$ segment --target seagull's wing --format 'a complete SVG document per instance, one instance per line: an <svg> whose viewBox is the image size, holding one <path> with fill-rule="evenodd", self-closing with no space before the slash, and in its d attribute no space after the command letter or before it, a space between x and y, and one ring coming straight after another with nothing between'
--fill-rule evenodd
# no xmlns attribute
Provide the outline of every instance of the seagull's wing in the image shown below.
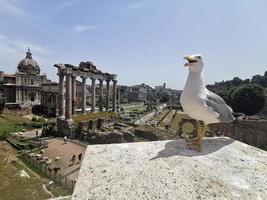
<svg viewBox="0 0 267 200"><path fill-rule="evenodd" d="M206 97L204 100L207 106L213 110L214 112L218 113L219 117L217 118L219 119L221 123L227 123L231 122L235 119L232 113L233 112L232 110L221 97L214 93L208 90L206 92Z"/></svg>

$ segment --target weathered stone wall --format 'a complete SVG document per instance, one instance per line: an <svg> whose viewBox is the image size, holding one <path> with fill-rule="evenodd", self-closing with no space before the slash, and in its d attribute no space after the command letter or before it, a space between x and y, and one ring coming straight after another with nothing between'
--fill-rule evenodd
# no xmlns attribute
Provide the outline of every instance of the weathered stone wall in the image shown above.
<svg viewBox="0 0 267 200"><path fill-rule="evenodd" d="M19 116L24 116L33 114L32 113L32 108L30 105L29 107L13 108L6 108L4 111L4 113L8 114L11 113L15 114Z"/></svg>
<svg viewBox="0 0 267 200"><path fill-rule="evenodd" d="M58 136L62 137L67 136L69 138L74 139L75 137L75 132L74 125L73 121L68 121L63 119L57 118L57 124Z"/></svg>
<svg viewBox="0 0 267 200"><path fill-rule="evenodd" d="M267 146L267 120L243 120L234 124L215 124L210 126L212 130L217 130L221 131L224 135L237 140L241 141L245 143L256 147L260 147L262 148Z"/></svg>

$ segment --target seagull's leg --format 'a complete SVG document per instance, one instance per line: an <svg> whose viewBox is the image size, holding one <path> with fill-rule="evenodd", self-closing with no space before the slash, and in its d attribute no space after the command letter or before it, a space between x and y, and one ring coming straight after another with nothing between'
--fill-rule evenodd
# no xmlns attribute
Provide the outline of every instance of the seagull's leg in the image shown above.
<svg viewBox="0 0 267 200"><path fill-rule="evenodd" d="M192 141L192 143L188 145L190 149L197 150L195 151L201 152L202 150L202 140L206 131L207 127L204 123L205 122L199 121L197 121L197 137L196 139Z"/></svg>

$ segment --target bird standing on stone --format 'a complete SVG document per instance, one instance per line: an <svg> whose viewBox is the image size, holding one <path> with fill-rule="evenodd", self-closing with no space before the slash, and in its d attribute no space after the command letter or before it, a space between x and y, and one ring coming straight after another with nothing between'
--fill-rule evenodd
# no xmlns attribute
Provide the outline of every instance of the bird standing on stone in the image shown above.
<svg viewBox="0 0 267 200"><path fill-rule="evenodd" d="M190 55L183 58L188 61L184 66L189 68L189 74L185 86L183 90L180 98L180 102L185 113L189 116L197 121L197 137L189 142L189 147L200 152L202 148L202 139L206 130L206 125L214 123L231 123L235 119L232 110L221 97L214 93L210 91L205 87L203 71L204 64L202 56L199 54L194 55Z"/></svg>

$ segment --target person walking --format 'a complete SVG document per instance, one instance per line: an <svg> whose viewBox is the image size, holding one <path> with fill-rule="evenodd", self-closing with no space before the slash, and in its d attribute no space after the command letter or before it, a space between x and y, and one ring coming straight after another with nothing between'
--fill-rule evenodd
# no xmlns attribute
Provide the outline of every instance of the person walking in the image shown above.
<svg viewBox="0 0 267 200"><path fill-rule="evenodd" d="M66 145L67 141L67 136L64 136L64 142Z"/></svg>
<svg viewBox="0 0 267 200"><path fill-rule="evenodd" d="M74 154L70 160L71 164L68 166L74 165L76 160L76 155Z"/></svg>
<svg viewBox="0 0 267 200"><path fill-rule="evenodd" d="M78 160L77 164L79 164L81 161L82 157L82 153L81 152L78 156Z"/></svg>

